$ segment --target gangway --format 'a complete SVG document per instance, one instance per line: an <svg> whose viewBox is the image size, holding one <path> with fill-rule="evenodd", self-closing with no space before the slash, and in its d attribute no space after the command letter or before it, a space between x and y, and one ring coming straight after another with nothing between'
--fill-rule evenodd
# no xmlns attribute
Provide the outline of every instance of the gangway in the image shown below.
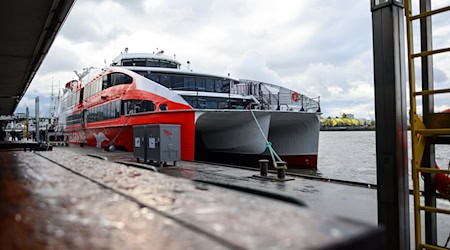
<svg viewBox="0 0 450 250"><path fill-rule="evenodd" d="M411 134L412 142L412 172L414 207L415 235L415 249L448 249L447 246L438 245L436 238L436 214L442 214L447 218L450 214L450 210L436 207L436 192L434 188L430 192L428 187L435 187L435 175L439 174L449 176L450 170L446 169L439 169L435 168L434 159L434 145L439 144L450 144L450 113L435 113L434 108L434 95L450 93L450 88L434 89L432 76L433 68L432 55L442 54L450 51L450 47L446 48L432 49L432 32L431 17L438 14L449 14L450 6L443 7L431 10L431 0L415 0L420 8L418 14L413 14L411 0L405 0L405 6L407 41L408 73L409 77ZM420 21L420 52L414 52L414 36L413 31L414 21ZM422 85L421 90L416 90L415 59L421 59L422 75ZM424 203L420 197L420 178L421 174L425 179ZM423 110L423 122L417 112L417 98L421 98ZM425 226L422 228L422 214L425 218ZM424 233L425 240L421 239Z"/></svg>

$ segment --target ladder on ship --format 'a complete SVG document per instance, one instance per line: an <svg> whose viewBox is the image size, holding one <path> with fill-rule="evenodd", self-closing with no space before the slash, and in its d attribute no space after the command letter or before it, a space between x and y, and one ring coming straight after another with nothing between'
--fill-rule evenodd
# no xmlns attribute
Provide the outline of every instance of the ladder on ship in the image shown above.
<svg viewBox="0 0 450 250"><path fill-rule="evenodd" d="M440 56L450 52L450 48L432 49L432 28L431 21L433 16L440 15L450 15L450 6L436 8L432 10L431 0L406 0L405 6L407 41L408 68L410 99L410 113L412 148L412 174L414 205L415 239L416 249L447 249L442 243L438 246L436 219L439 214L444 220L450 219L450 210L442 208L436 206L435 175L448 177L450 172L445 165L440 167L444 169L435 169L434 156L434 146L438 144L450 144L450 113L434 113L434 96L450 94L450 87L439 89L434 89L433 76L433 56ZM415 60L421 60L422 76L422 89L416 90ZM420 52L414 52L414 41L413 28L420 21ZM421 174L424 178L425 188L423 201L420 196L420 182ZM423 122L417 112L417 103L421 99L422 106ZM411 1L420 6L418 10L412 8ZM424 216L426 224L422 227L422 216ZM440 4L439 1L433 3ZM425 235L425 239L421 238Z"/></svg>

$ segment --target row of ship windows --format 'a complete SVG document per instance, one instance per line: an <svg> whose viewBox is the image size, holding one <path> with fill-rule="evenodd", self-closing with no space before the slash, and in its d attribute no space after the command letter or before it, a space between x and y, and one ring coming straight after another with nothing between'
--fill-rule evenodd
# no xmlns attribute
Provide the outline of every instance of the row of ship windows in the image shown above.
<svg viewBox="0 0 450 250"><path fill-rule="evenodd" d="M117 85L126 84L131 84L133 80L133 78L127 74L116 72L113 73L107 74L103 76L103 77L96 80L92 83L85 86L84 91L84 96L83 100L85 100L89 97L103 90Z"/></svg>
<svg viewBox="0 0 450 250"><path fill-rule="evenodd" d="M85 110L87 123L94 122L118 118L122 115L127 115L139 113L155 111L155 105L152 101L146 100L117 100L92 108ZM243 109L251 103L251 100L236 99L228 98L202 97L196 96L182 96L193 108L202 109ZM67 117L67 125L81 124L83 121L82 113L80 111L79 113L71 115ZM162 110L167 110L167 104L161 104L159 108Z"/></svg>
<svg viewBox="0 0 450 250"><path fill-rule="evenodd" d="M160 73L156 73L144 71L134 71L137 73L168 88L174 90L200 91L207 92L230 93L230 83L232 83L232 80L220 78L210 77L198 77L178 75L174 74Z"/></svg>
<svg viewBox="0 0 450 250"><path fill-rule="evenodd" d="M135 71L139 74L164 86L171 89L175 90L198 91L224 93L230 93L230 83L232 80L209 77L197 77L168 74L151 73L143 71ZM64 107L70 107L76 105L80 100L84 100L105 89L122 84L131 84L133 80L132 77L122 73L115 72L104 76L87 85L82 89L75 92L63 101Z"/></svg>
<svg viewBox="0 0 450 250"><path fill-rule="evenodd" d="M123 59L122 62L122 66L133 66L150 67L169 68L178 68L178 66L175 62L171 62L162 60L146 59Z"/></svg>
<svg viewBox="0 0 450 250"><path fill-rule="evenodd" d="M193 108L202 109L243 109L247 107L251 102L251 100L240 99L224 98L211 97L191 96L183 96L183 97Z"/></svg>
<svg viewBox="0 0 450 250"><path fill-rule="evenodd" d="M85 110L86 116L86 122L93 122L107 120L111 119L118 118L122 115L126 115L145 112L154 111L156 107L152 101L144 100L128 100L120 101L122 100L118 100ZM79 124L83 123L83 117L81 111L79 113L71 115L67 117L67 125ZM162 109L166 109L168 107L163 105Z"/></svg>
<svg viewBox="0 0 450 250"><path fill-rule="evenodd" d="M75 92L69 96L63 102L64 107L70 107L75 105L83 100L84 100L103 90L117 85L124 84L131 84L133 80L132 77L122 73L115 72L103 76L102 78L97 79L84 87L84 88Z"/></svg>

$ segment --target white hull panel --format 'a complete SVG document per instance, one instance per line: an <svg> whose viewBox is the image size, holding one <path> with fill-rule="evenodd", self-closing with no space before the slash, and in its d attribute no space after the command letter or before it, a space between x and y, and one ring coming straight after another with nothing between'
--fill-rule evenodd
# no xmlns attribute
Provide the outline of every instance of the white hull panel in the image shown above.
<svg viewBox="0 0 450 250"><path fill-rule="evenodd" d="M317 155L320 125L318 115L313 113L253 110L262 130L260 130L249 110L203 110L196 112L196 133L200 134L206 148L213 151L229 153L248 154L267 154L266 148L266 144L261 132L272 142L273 147L279 155Z"/></svg>

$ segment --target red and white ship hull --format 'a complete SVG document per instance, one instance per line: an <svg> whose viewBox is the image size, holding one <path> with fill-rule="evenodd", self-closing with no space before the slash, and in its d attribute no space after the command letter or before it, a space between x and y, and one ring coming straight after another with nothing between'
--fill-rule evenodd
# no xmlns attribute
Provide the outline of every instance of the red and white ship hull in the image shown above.
<svg viewBox="0 0 450 250"><path fill-rule="evenodd" d="M195 130L201 139L205 149L210 151L224 153L240 157L257 160L270 157L266 144L266 137L272 144L272 146L280 157L287 162L289 168L304 168L315 169L317 166L317 161L319 130L320 123L317 114L296 112L255 110L253 112L259 124L259 127L249 110L204 110L196 112L196 123Z"/></svg>

